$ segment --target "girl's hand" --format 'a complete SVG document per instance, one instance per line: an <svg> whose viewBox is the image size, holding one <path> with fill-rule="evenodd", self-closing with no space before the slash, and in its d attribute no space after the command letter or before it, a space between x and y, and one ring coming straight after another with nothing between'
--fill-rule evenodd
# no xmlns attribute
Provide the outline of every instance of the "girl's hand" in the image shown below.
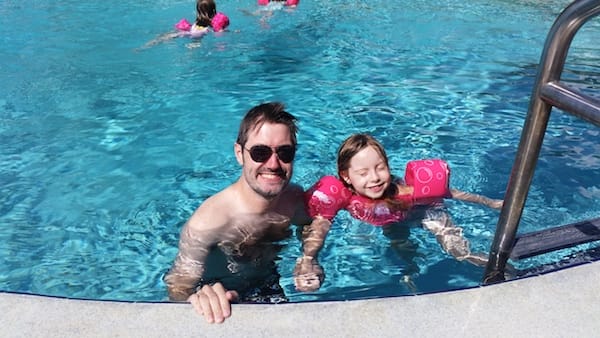
<svg viewBox="0 0 600 338"><path fill-rule="evenodd" d="M324 279L324 273L322 268L314 258L309 256L304 256L298 259L293 273L295 286L298 291L307 292L319 290Z"/></svg>
<svg viewBox="0 0 600 338"><path fill-rule="evenodd" d="M489 201L489 207L500 210L503 206L503 200L493 199Z"/></svg>

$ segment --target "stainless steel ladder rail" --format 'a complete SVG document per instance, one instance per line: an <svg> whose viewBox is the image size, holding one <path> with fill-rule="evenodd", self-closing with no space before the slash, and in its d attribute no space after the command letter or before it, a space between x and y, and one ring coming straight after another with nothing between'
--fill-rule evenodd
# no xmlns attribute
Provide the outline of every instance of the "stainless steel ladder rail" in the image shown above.
<svg viewBox="0 0 600 338"><path fill-rule="evenodd" d="M547 37L538 70L529 107L515 161L510 176L505 197L505 202L500 214L483 279L484 285L505 280L504 271L514 245L518 226L532 179L549 119L552 106L556 107L594 124L600 127L600 101L576 90L559 81L564 67L570 45L577 31L586 21L600 13L600 0L577 0L564 9L555 21Z"/></svg>

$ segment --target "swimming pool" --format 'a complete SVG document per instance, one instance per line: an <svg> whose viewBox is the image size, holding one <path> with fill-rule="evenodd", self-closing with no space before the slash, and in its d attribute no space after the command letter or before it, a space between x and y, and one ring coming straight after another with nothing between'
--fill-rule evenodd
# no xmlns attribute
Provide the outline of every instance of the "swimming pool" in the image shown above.
<svg viewBox="0 0 600 338"><path fill-rule="evenodd" d="M193 18L193 1L138 2L129 5L114 1L92 4L70 1L49 4L27 0L3 2L0 6L1 57L0 112L0 290L82 298L146 301L164 301L166 294L161 278L175 255L179 229L200 201L232 182L240 173L231 153L240 117L253 105L266 100L282 100L300 120L299 149L293 180L307 187L321 175L335 172L335 151L342 140L353 132L370 132L384 143L396 173L400 175L407 160L442 156L452 164L454 187L501 198L516 150L541 50L549 27L568 1L423 2L419 1L302 2L295 11L275 11L272 16L244 14L257 9L253 1L219 3L219 10L228 14L232 22L228 34L206 36L196 48L188 48L188 40L178 39L145 49L139 48L183 17ZM553 113L520 228L524 232L600 215L600 150L598 129L567 115ZM300 243L290 238L278 264L282 284L291 301L351 299L412 293L399 280L404 266L380 230L342 215L337 218L321 258L328 280L319 292L304 295L294 291L291 274ZM410 236L419 244L421 273L414 281L421 293L479 285L483 271L445 256L433 238L421 229L413 228ZM600 49L596 43L600 25L596 18L584 26L573 43L564 77L591 94L598 89ZM488 251L499 212L451 201L447 205L456 223L461 224L476 251ZM553 261L551 254L539 259Z"/></svg>

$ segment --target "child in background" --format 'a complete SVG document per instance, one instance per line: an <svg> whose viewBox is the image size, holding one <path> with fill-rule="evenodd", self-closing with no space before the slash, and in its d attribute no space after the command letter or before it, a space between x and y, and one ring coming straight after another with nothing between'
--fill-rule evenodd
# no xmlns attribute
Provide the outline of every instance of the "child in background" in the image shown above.
<svg viewBox="0 0 600 338"><path fill-rule="evenodd" d="M181 37L200 38L206 34L212 29L215 32L220 32L225 30L229 25L229 18L224 14L216 11L216 4L214 0L198 0L196 3L196 19L193 25L188 22L185 18L181 19L175 26L177 31L164 34L144 45L145 48L155 45L174 38Z"/></svg>
<svg viewBox="0 0 600 338"><path fill-rule="evenodd" d="M339 179L333 176L325 176L306 192L305 198L308 211L313 220L312 224L303 230L303 257L298 259L294 272L296 288L301 291L314 291L321 286L324 274L317 260L317 254L322 247L333 220L339 210L346 209L353 217L376 226L386 226L403 221L424 211L426 217L422 221L423 226L434 234L444 250L452 255L459 261L466 260L479 266L486 265L486 258L482 255L472 254L467 240L463 237L461 228L455 226L445 212L440 212L444 198L449 198L478 203L497 209L502 207L503 201L491 199L483 196L449 188L449 179L450 171L446 162L439 160L426 160L408 162L404 181L391 175L387 156L383 147L377 140L367 134L354 134L344 141L339 150L337 162Z"/></svg>
<svg viewBox="0 0 600 338"><path fill-rule="evenodd" d="M282 4L286 6L294 7L298 5L299 1L300 0L259 0L257 1L258 5L265 6L269 5L271 3L278 3Z"/></svg>
<svg viewBox="0 0 600 338"><path fill-rule="evenodd" d="M216 5L214 0L198 0L196 4L196 20L193 26L185 19L180 20L175 26L181 35L193 37L200 37L208 32L210 26L215 32L222 32L229 24L229 19L225 14L216 11Z"/></svg>
<svg viewBox="0 0 600 338"><path fill-rule="evenodd" d="M261 16L260 22L263 27L268 27L267 22L273 15L275 11L282 10L288 8L294 8L298 6L300 0L257 0L257 4L262 7L254 12L242 9L240 10L247 15L252 16Z"/></svg>

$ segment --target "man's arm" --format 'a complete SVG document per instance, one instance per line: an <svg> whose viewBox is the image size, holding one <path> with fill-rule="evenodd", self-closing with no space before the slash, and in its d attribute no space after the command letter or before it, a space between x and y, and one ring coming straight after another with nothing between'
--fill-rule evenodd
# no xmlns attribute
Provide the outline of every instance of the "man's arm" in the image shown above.
<svg viewBox="0 0 600 338"><path fill-rule="evenodd" d="M170 299L176 301L186 301L190 295L194 294L204 274L207 257L211 249L219 240L222 233L222 227L228 222L227 215L221 208L223 197L223 191L208 198L197 208L181 230L177 255L170 270L165 277L164 281L167 287Z"/></svg>
<svg viewBox="0 0 600 338"><path fill-rule="evenodd" d="M225 213L218 210L208 199L194 214L182 229L179 244L179 250L172 267L164 279L171 300L190 302L197 313L204 316L206 321L210 323L220 323L231 314L231 307L230 303L238 298L237 292L226 290L221 283L203 285L201 289L197 288L204 274L207 257L213 245L218 241L222 228L218 226L203 226L202 220L210 220L216 224L227 224L222 218ZM216 211L219 215L211 215L211 211Z"/></svg>
<svg viewBox="0 0 600 338"><path fill-rule="evenodd" d="M188 221L184 226L180 234L179 247L178 253L171 268L164 278L170 299L176 301L186 301L190 295L194 294L204 272L206 258L210 249L210 244L199 235L194 233Z"/></svg>

